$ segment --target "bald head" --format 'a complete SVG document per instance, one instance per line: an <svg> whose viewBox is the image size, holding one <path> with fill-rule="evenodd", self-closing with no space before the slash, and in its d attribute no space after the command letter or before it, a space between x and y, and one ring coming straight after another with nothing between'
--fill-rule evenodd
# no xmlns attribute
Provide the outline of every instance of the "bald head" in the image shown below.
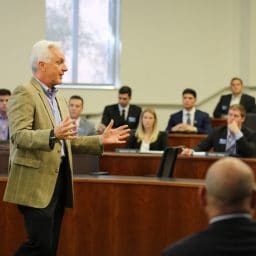
<svg viewBox="0 0 256 256"><path fill-rule="evenodd" d="M228 157L215 162L208 170L206 178L206 190L207 194L208 206L211 209L216 209L221 212L225 213L241 211L249 211L251 207L251 199L254 192L254 176L252 171L250 167L242 161L236 158Z"/></svg>

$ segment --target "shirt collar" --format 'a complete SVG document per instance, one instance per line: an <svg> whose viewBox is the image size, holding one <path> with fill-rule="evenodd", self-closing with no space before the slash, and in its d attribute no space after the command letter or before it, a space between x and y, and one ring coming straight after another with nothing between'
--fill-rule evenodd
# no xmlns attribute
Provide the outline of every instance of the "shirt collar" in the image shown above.
<svg viewBox="0 0 256 256"><path fill-rule="evenodd" d="M214 217L210 220L209 224L212 224L216 222L229 219L240 218L246 218L250 219L253 217L250 214L246 213L235 213L231 214L227 214Z"/></svg>
<svg viewBox="0 0 256 256"><path fill-rule="evenodd" d="M234 99L239 98L241 98L242 94L241 92L239 95L236 95L232 94L232 98Z"/></svg>
<svg viewBox="0 0 256 256"><path fill-rule="evenodd" d="M192 115L194 115L196 109L195 108L194 106L190 111L188 111L185 109L183 109L183 113L185 114L189 114L188 113Z"/></svg>
<svg viewBox="0 0 256 256"><path fill-rule="evenodd" d="M8 119L7 115L4 115L0 113L0 120L7 120Z"/></svg>
<svg viewBox="0 0 256 256"><path fill-rule="evenodd" d="M124 110L127 112L129 108L129 103L126 107L122 107L119 103L118 106L119 110L121 113L123 109Z"/></svg>
<svg viewBox="0 0 256 256"><path fill-rule="evenodd" d="M40 85L47 96L48 97L55 97L55 96L58 91L58 89L54 86L51 88L50 88L40 81L38 78L34 77Z"/></svg>
<svg viewBox="0 0 256 256"><path fill-rule="evenodd" d="M79 126L81 118L79 116L76 120L76 125Z"/></svg>

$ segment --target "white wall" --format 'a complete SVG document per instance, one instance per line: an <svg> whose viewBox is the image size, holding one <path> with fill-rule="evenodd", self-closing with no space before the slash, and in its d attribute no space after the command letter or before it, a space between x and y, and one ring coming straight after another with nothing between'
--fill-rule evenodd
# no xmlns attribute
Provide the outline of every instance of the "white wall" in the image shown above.
<svg viewBox="0 0 256 256"><path fill-rule="evenodd" d="M181 103L181 91L188 86L197 89L199 103L206 98L228 85L230 78L234 76L240 76L250 86L256 86L256 4L254 0L123 0L121 4L121 29L122 51L120 73L121 84L129 84L133 89L133 102L140 104L151 104L156 107L159 117L161 130L165 128L169 114L178 108L172 105ZM29 51L34 42L43 38L45 29L44 12L44 1L40 0L10 0L1 2L0 17L2 36L0 51L2 59L0 63L1 76L0 77L1 87L8 87L12 89L18 84L29 79L31 75L28 62ZM86 100L86 111L90 113L100 113L106 104L117 101L117 90L93 90L65 89L64 93L67 97L75 93L81 94ZM199 107L211 114L218 98L217 96ZM99 122L99 116L95 117L94 122ZM255 91L249 92L255 96Z"/></svg>
<svg viewBox="0 0 256 256"><path fill-rule="evenodd" d="M15 88L17 84L19 84L27 80L31 75L29 64L29 57L31 46L37 41L44 38L45 31L44 2L43 0L27 0L23 1L17 0L9 0L7 1L1 0L0 17L0 29L1 33L0 54L1 58L0 65L0 87L7 87L11 89Z"/></svg>

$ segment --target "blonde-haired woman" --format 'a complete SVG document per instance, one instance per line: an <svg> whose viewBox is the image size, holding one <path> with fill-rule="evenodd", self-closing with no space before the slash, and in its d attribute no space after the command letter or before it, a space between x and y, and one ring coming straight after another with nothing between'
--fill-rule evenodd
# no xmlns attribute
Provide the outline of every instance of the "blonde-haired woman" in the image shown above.
<svg viewBox="0 0 256 256"><path fill-rule="evenodd" d="M155 110L150 108L147 108L141 113L139 122L138 127L135 133L131 135L128 141L128 147L134 149L139 149L140 151L159 150L164 150L167 146L167 136L168 136L166 132L162 132L158 130L158 125L157 116Z"/></svg>

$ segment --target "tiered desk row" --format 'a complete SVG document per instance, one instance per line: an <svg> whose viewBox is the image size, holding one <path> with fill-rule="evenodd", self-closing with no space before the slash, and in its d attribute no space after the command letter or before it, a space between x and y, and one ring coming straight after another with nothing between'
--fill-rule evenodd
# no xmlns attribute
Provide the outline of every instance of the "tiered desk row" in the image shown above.
<svg viewBox="0 0 256 256"><path fill-rule="evenodd" d="M212 157L186 157L178 156L173 179L159 179L154 177L159 167L161 155L157 154L124 154L112 152L106 152L99 158L94 156L74 155L74 172L75 208L67 210L64 219L58 255L67 256L85 255L90 256L100 255L109 256L143 255L148 256L159 255L164 248L171 243L187 235L207 227L207 220L197 201L197 191L199 186L203 186L204 182L200 179L204 178L207 168L217 159ZM21 215L14 205L0 201L0 210L1 214L0 223L0 255L9 256L13 255L15 250L22 240L26 239ZM169 135L169 145L174 146L181 145L192 147L198 143L204 135ZM2 198L7 179L8 161L9 153L7 149L2 149L0 153L0 197ZM97 176L87 175L93 171L107 171L110 175ZM252 168L256 171L256 159L244 159Z"/></svg>

